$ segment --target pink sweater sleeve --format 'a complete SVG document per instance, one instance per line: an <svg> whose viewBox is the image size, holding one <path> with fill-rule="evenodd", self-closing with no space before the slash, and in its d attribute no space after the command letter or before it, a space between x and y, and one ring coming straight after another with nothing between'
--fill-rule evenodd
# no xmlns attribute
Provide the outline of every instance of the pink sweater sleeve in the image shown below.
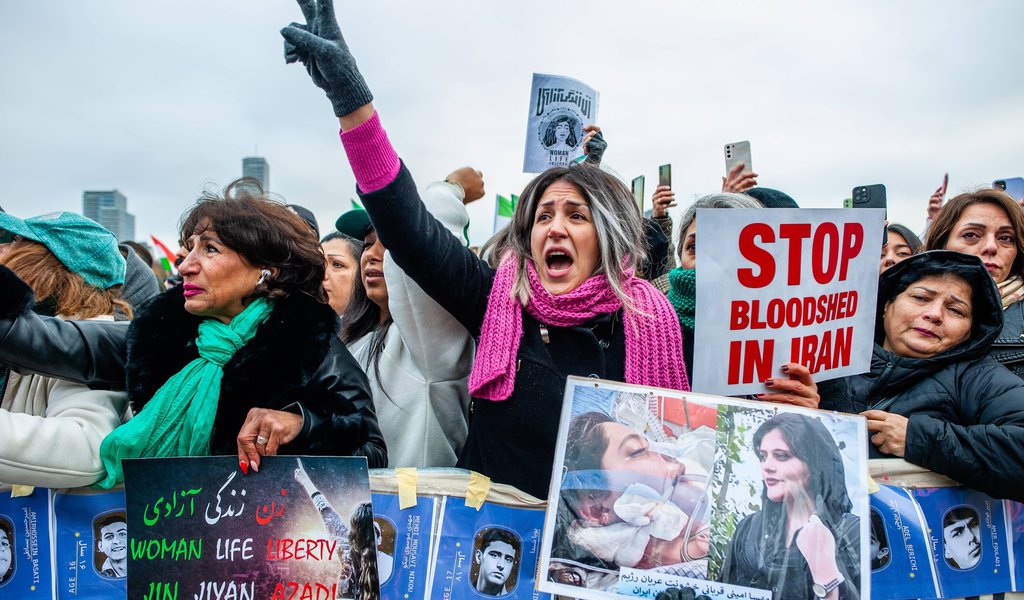
<svg viewBox="0 0 1024 600"><path fill-rule="evenodd" d="M400 169L400 160L380 122L379 115L375 112L372 118L351 130L340 132L340 137L356 179L359 190L364 193L374 192L386 186L396 178Z"/></svg>

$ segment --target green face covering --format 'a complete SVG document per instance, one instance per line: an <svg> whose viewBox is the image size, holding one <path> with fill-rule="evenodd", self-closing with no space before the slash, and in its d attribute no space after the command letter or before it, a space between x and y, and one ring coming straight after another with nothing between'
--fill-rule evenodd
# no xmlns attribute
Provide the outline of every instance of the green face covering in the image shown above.
<svg viewBox="0 0 1024 600"><path fill-rule="evenodd" d="M670 271L669 276L670 289L668 295L668 299L675 309L681 325L685 332L691 333L694 331L696 298L695 269L686 270L680 267Z"/></svg>
<svg viewBox="0 0 1024 600"><path fill-rule="evenodd" d="M100 456L108 473L96 486L107 489L124 480L120 461L125 458L200 456L208 454L211 434L218 405L224 366L238 350L248 343L273 309L272 303L259 297L227 324L214 319L206 319L199 325L196 343L200 355L162 385L138 415L109 434L101 443Z"/></svg>

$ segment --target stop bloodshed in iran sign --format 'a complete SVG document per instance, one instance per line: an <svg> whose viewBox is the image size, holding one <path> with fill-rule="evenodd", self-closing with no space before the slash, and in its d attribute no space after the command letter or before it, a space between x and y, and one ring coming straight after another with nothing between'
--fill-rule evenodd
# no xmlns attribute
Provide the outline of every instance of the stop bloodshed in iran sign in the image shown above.
<svg viewBox="0 0 1024 600"><path fill-rule="evenodd" d="M788 361L807 365L816 382L868 371L873 345L874 320L884 217L883 209L698 209L697 214L697 279L693 389L707 394L734 395L765 393L764 380L787 377L779 368Z"/></svg>

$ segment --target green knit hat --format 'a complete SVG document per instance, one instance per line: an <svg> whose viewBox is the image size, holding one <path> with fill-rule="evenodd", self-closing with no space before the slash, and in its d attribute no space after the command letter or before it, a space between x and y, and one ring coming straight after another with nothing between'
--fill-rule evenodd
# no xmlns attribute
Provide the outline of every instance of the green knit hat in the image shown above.
<svg viewBox="0 0 1024 600"><path fill-rule="evenodd" d="M10 241L10 237L15 235L43 244L71 271L80 275L87 284L103 289L124 283L127 263L120 253L115 236L96 222L77 214L69 212L54 212L22 220L7 213L0 213L0 229L7 233L5 241Z"/></svg>

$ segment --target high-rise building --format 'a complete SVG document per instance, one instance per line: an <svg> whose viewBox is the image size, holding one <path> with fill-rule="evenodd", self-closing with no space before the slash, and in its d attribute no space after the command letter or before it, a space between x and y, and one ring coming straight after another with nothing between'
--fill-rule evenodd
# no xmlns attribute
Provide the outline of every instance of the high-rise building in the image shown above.
<svg viewBox="0 0 1024 600"><path fill-rule="evenodd" d="M84 191L83 196L83 215L99 223L114 234L118 240L135 240L135 216L127 212L127 199L117 189L104 191Z"/></svg>
<svg viewBox="0 0 1024 600"><path fill-rule="evenodd" d="M269 165L265 158L261 157L244 157L242 160L242 173L243 177L252 177L257 179L260 183L264 191L269 191Z"/></svg>

